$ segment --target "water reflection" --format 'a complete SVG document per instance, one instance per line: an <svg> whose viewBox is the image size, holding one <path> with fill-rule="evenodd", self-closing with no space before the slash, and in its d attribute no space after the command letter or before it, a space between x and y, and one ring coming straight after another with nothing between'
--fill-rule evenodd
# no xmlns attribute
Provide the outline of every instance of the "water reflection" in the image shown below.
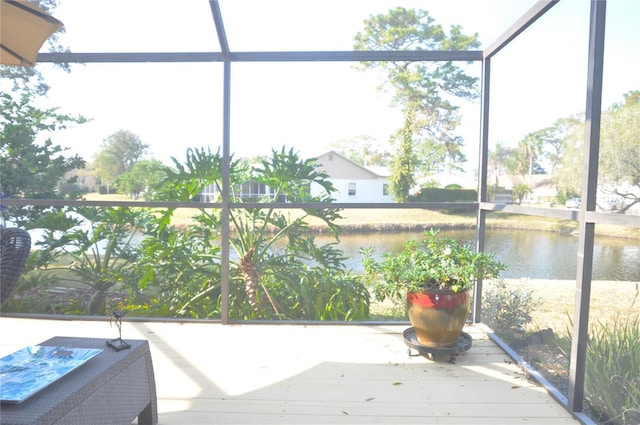
<svg viewBox="0 0 640 425"><path fill-rule="evenodd" d="M579 240L575 235L539 231L488 229L486 235L486 251L496 253L496 259L506 264L509 268L501 275L506 278L518 278L572 280L576 279L577 255ZM640 281L640 240L608 237L597 237L594 244L593 265L593 280ZM385 252L398 252L408 239L421 239L422 232L382 232L347 234L341 235L339 247L348 259L347 266L354 271L362 271L360 248L374 246L379 257ZM475 229L466 230L441 230L442 235L475 244ZM329 243L335 240L324 233L315 238L320 243ZM41 235L30 232L35 242ZM37 245L33 244L33 249L38 249Z"/></svg>
<svg viewBox="0 0 640 425"><path fill-rule="evenodd" d="M553 279L572 280L576 278L577 256L579 241L575 235L536 231L488 229L486 239L486 250L496 254L496 259L508 265L508 269L502 275L507 278ZM593 280L609 280L640 281L640 241L636 240L606 237L597 237L594 246ZM405 240L421 238L420 232L378 232L366 234L342 234L340 247L349 259L348 266L354 270L361 270L361 256L358 250L362 247L374 246L379 256L385 252L394 252L400 250ZM443 230L441 234L474 243L476 230ZM329 236L319 236L317 240L326 243L330 241Z"/></svg>

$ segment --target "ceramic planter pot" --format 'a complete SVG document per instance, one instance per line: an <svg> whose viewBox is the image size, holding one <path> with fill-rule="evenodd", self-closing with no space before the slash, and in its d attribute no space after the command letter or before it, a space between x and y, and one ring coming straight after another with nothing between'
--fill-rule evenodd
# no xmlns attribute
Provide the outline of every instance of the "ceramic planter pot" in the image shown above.
<svg viewBox="0 0 640 425"><path fill-rule="evenodd" d="M447 348L455 346L461 334L470 312L470 290L455 292L444 290L427 290L419 292L411 292L407 294L407 308L409 319L414 329L419 343L427 347L440 348Z"/></svg>

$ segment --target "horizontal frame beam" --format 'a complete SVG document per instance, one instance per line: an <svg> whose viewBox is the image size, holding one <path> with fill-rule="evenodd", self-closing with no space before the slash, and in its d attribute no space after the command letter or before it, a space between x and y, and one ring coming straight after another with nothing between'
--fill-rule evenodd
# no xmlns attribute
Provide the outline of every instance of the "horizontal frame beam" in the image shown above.
<svg viewBox="0 0 640 425"><path fill-rule="evenodd" d="M492 212L520 214L577 221L581 212L577 210L532 207L509 204L500 204L485 202L428 202L396 203L282 203L274 204L255 202L246 202L242 203L229 203L229 208L254 208L265 209L274 207L278 209L322 209L326 208L345 209L421 209L436 210L441 209L480 210ZM165 208L222 208L222 203L212 202L158 202L136 201L90 201L43 199L7 198L0 200L0 206L29 206L52 207L82 206L105 207ZM615 225L633 227L640 227L640 217L632 215L587 211L585 219L591 223Z"/></svg>
<svg viewBox="0 0 640 425"><path fill-rule="evenodd" d="M280 209L323 209L327 208L342 209L369 209L373 208L382 209L446 209L450 208L476 210L479 205L475 202L432 202L398 203L281 203L246 202L239 203L228 203L229 208L244 209L252 208L263 209L273 208ZM223 204L219 202L159 202L137 201L96 201L41 199L5 198L0 201L1 206L29 206L52 207L82 206L105 207L165 208L222 208Z"/></svg>
<svg viewBox="0 0 640 425"><path fill-rule="evenodd" d="M232 52L227 55L220 52L136 52L126 53L122 52L88 53L72 53L68 52L38 53L37 61L43 63L126 63L199 62L223 62L227 60L233 62L305 62L386 61L483 61L483 51L289 51L281 51L279 52Z"/></svg>

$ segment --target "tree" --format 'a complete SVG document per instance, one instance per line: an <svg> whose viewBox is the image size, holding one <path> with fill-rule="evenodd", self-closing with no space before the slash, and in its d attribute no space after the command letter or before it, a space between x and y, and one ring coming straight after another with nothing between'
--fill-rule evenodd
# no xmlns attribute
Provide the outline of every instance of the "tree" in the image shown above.
<svg viewBox="0 0 640 425"><path fill-rule="evenodd" d="M578 128L583 130L583 122L582 117L578 114L575 115L558 119L548 130L548 136L546 140L546 155L549 160L552 173L555 167L560 163L563 153L563 142L565 137L574 131L574 129Z"/></svg>
<svg viewBox="0 0 640 425"><path fill-rule="evenodd" d="M603 112L601 120L600 147L600 154L598 176L598 187L601 192L609 192L624 199L621 210L625 212L640 201L640 145L638 141L640 137L640 91L630 91L624 95L624 102L613 105ZM583 170L584 121L573 117L563 121L565 133L562 139L562 147L554 169L554 180L559 191L571 195L579 194L581 190Z"/></svg>
<svg viewBox="0 0 640 425"><path fill-rule="evenodd" d="M584 123L584 119L577 115L556 121L555 125L561 141L554 157L552 157L552 178L558 193L557 198L563 204L567 199L579 195L581 191L583 168Z"/></svg>
<svg viewBox="0 0 640 425"><path fill-rule="evenodd" d="M411 147L417 155L415 172L427 175L440 171L447 167L458 168L460 163L466 161L462 151L463 139L454 133L460 121L459 107L452 102L456 98L471 100L477 98L477 79L466 75L463 69L452 62L386 61L361 62L361 69L379 68L385 73L383 88L393 92L392 105L401 107L405 116L405 126L412 138ZM370 16L365 22L365 29L354 37L354 49L359 50L427 50L458 51L479 47L478 35L464 35L460 26L452 26L448 36L440 25L436 25L428 12L421 10L408 10L398 6L384 15ZM398 150L407 155L408 145ZM402 143L406 143L406 135L402 135ZM397 176L398 181L406 179Z"/></svg>
<svg viewBox="0 0 640 425"><path fill-rule="evenodd" d="M41 142L35 142L41 135L63 129L74 123L83 123L87 120L81 116L76 117L59 113L57 108L41 109L32 106L35 94L24 92L19 97L6 93L0 93L0 195L7 197L16 197L50 199L57 199L61 197L55 189L68 171L83 168L86 162L77 155L67 157L63 154L67 149L55 144L48 138ZM19 226L28 223L39 208L15 207L11 211L12 218ZM72 179L66 183L73 183Z"/></svg>
<svg viewBox="0 0 640 425"><path fill-rule="evenodd" d="M119 193L126 193L135 199L142 195L149 200L155 192L155 188L163 181L166 176L166 166L156 159L150 160L142 160L134 164L131 170L119 176L116 181L116 185Z"/></svg>
<svg viewBox="0 0 640 425"><path fill-rule="evenodd" d="M119 176L126 173L131 170L135 163L141 160L147 152L149 145L142 143L138 136L127 130L119 130L106 138L101 145L102 150L95 156L95 165L97 174L108 189L113 185Z"/></svg>
<svg viewBox="0 0 640 425"><path fill-rule="evenodd" d="M330 144L327 148L334 150L354 162L363 166L388 166L390 153L385 150L383 146L370 136L359 136L351 138L339 140Z"/></svg>
<svg viewBox="0 0 640 425"><path fill-rule="evenodd" d="M524 179L527 175L529 179L528 183L531 187L531 177L534 173L534 169L542 169L538 161L541 157L546 140L544 138L545 129L539 131L527 134L518 144L517 151L517 165L518 171Z"/></svg>
<svg viewBox="0 0 640 425"><path fill-rule="evenodd" d="M614 105L604 114L602 122L601 138L603 142L600 151L600 160L599 169L601 186L624 199L621 211L625 211L640 202L640 91L632 91L624 95L624 103Z"/></svg>
<svg viewBox="0 0 640 425"><path fill-rule="evenodd" d="M499 184L499 176L506 174L514 168L512 164L513 150L504 146L498 142L494 150L491 150L488 154L488 171L494 176L494 186L497 188Z"/></svg>
<svg viewBox="0 0 640 425"><path fill-rule="evenodd" d="M488 158L490 170L495 179L495 186L498 186L498 176L503 173L518 174L522 177L522 183L530 188L533 186L532 177L535 174L547 174L540 160L546 158L557 158L561 138L559 135L560 128L553 126L529 133L519 142L516 148L508 148L497 142L495 149L489 152ZM530 189L529 191L522 194L531 193Z"/></svg>
<svg viewBox="0 0 640 425"><path fill-rule="evenodd" d="M547 129L527 134L518 144L517 148L514 152L513 164L514 164L518 173L522 178L522 182L526 185L529 190L524 192L519 197L520 203L523 196L531 193L531 188L533 187L532 178L535 169L539 175L541 170L544 171L539 165L538 160L542 154L545 141L545 137L547 134Z"/></svg>
<svg viewBox="0 0 640 425"><path fill-rule="evenodd" d="M100 180L101 185L106 187L107 193L110 193L111 188L120 174L117 162L108 154L103 151L98 154L94 160L93 167Z"/></svg>
<svg viewBox="0 0 640 425"><path fill-rule="evenodd" d="M417 161L413 148L413 143L411 135L411 117L406 117L408 121L404 128L399 131L400 147L398 154L394 156L391 167L392 171L389 182L389 189L394 199L398 202L407 202L409 198L409 192L415 186L414 174Z"/></svg>
<svg viewBox="0 0 640 425"><path fill-rule="evenodd" d="M518 204L521 204L525 196L531 193L532 191L530 186L524 183L520 183L513 187L513 194L517 197L518 201Z"/></svg>
<svg viewBox="0 0 640 425"><path fill-rule="evenodd" d="M11 66L0 65L0 196L53 199L74 197L78 194L62 194L57 191L58 185L67 185L75 183L75 177L65 178L73 171L84 168L86 161L77 155L69 156L64 154L68 149L54 144L50 138L40 141L46 134L64 129L73 124L82 124L88 120L82 115L74 116L60 113L57 108L42 109L32 106L38 98L46 95L50 88L37 67ZM19 225L29 225L42 209L42 207L11 207L12 220ZM58 35L66 31L63 27L46 39L45 44L50 52L68 51L59 42ZM37 0L37 6L49 13L53 13L58 4L58 0ZM58 63L54 67L70 72L70 64Z"/></svg>

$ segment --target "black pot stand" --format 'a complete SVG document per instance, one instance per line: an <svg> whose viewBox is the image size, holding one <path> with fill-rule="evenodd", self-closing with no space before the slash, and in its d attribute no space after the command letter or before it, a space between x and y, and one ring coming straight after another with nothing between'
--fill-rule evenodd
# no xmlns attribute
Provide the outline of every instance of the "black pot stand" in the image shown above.
<svg viewBox="0 0 640 425"><path fill-rule="evenodd" d="M467 351L472 347L472 338L469 334L462 332L455 345L451 347L443 348L430 347L420 344L418 341L414 328L410 327L403 332L404 341L408 348L409 357L413 355L412 350L418 351L419 355L423 355L427 357L431 360L436 360L436 356L443 355L450 355L449 363L455 364L457 355Z"/></svg>

